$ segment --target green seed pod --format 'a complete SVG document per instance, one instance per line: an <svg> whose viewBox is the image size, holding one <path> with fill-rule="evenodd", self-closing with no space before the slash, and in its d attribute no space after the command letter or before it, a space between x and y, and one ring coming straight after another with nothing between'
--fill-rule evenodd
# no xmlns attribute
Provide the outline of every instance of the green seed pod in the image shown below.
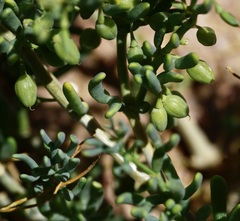
<svg viewBox="0 0 240 221"><path fill-rule="evenodd" d="M209 84L210 83L213 81L214 81L214 74L212 70L206 62L202 60L200 60L198 64L195 66L189 69L187 69L187 72L192 79L198 82L203 83Z"/></svg>
<svg viewBox="0 0 240 221"><path fill-rule="evenodd" d="M153 108L150 114L150 120L151 122L159 132L161 132L165 130L167 126L167 119L168 119L166 110L162 107L163 108Z"/></svg>
<svg viewBox="0 0 240 221"><path fill-rule="evenodd" d="M215 44L217 40L215 33L213 29L209 27L199 27L197 33L196 33L198 41L205 46L211 46Z"/></svg>
<svg viewBox="0 0 240 221"><path fill-rule="evenodd" d="M101 20L103 19L98 19L96 23L96 30L99 35L103 38L108 40L112 40L116 38L117 34L117 28L116 24L112 18L110 17L104 16L103 21Z"/></svg>
<svg viewBox="0 0 240 221"><path fill-rule="evenodd" d="M129 63L133 62L137 62L141 63L143 60L143 52L141 48L139 46L136 40L133 39L131 42L131 44L128 50L127 55L128 61Z"/></svg>
<svg viewBox="0 0 240 221"><path fill-rule="evenodd" d="M192 52L186 55L176 59L175 62L175 68L180 69L186 69L191 68L198 64L199 60L198 55L196 53Z"/></svg>
<svg viewBox="0 0 240 221"><path fill-rule="evenodd" d="M86 114L89 108L87 104L88 103L83 102L75 90L73 86L69 82L65 82L63 85L63 92L65 96L69 103L70 108L79 116Z"/></svg>
<svg viewBox="0 0 240 221"><path fill-rule="evenodd" d="M89 51L94 49L98 47L100 45L101 41L101 39L96 30L91 28L87 28L82 31L80 38L80 44L81 50Z"/></svg>
<svg viewBox="0 0 240 221"><path fill-rule="evenodd" d="M62 29L64 30L61 30L53 36L52 41L53 39L53 46L56 53L62 60L71 65L75 65L79 63L80 59L80 54L78 49L72 38L70 36L68 30Z"/></svg>
<svg viewBox="0 0 240 221"><path fill-rule="evenodd" d="M239 22L238 21L232 14L228 12L223 9L220 14L220 17L228 24L234 27L238 27L239 26Z"/></svg>
<svg viewBox="0 0 240 221"><path fill-rule="evenodd" d="M15 92L18 98L24 106L30 108L36 103L37 95L37 86L35 81L31 76L26 73L25 73L18 78L15 84Z"/></svg>
<svg viewBox="0 0 240 221"><path fill-rule="evenodd" d="M167 95L169 96L165 96L165 98L163 100L163 105L166 111L170 116L178 118L183 118L189 115L189 109L187 104L184 99L183 100L180 96L174 95Z"/></svg>

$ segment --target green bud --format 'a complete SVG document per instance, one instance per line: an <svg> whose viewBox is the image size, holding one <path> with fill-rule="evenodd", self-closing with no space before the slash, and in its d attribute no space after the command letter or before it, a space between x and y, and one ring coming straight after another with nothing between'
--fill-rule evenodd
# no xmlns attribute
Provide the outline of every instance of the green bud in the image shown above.
<svg viewBox="0 0 240 221"><path fill-rule="evenodd" d="M169 96L165 96L165 98L163 100L163 105L166 111L170 116L178 118L183 118L189 115L189 109L187 104L185 100L179 96L175 95L167 95Z"/></svg>
<svg viewBox="0 0 240 221"><path fill-rule="evenodd" d="M189 69L187 69L187 72L192 79L198 82L203 83L209 84L210 83L213 81L214 81L214 74L212 70L206 62L202 60L200 60L198 64L195 66Z"/></svg>
<svg viewBox="0 0 240 221"><path fill-rule="evenodd" d="M217 40L215 33L213 29L209 27L199 27L197 33L196 33L198 41L205 46L211 46L215 44Z"/></svg>
<svg viewBox="0 0 240 221"><path fill-rule="evenodd" d="M17 80L15 84L15 92L18 98L24 106L31 108L36 102L37 96L37 86L35 81L31 76L26 73L22 74Z"/></svg>

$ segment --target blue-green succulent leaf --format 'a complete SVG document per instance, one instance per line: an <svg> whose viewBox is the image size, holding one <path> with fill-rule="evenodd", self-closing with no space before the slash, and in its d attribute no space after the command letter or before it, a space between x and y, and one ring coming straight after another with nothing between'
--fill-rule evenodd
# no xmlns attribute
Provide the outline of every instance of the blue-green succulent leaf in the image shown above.
<svg viewBox="0 0 240 221"><path fill-rule="evenodd" d="M29 156L26 154L13 154L13 157L22 161L25 163L32 169L39 167L37 163Z"/></svg>
<svg viewBox="0 0 240 221"><path fill-rule="evenodd" d="M108 92L103 88L102 83L103 80L106 76L106 74L102 72L98 74L89 82L88 88L89 92L93 98L97 101L101 103L103 103L107 104L111 97Z"/></svg>

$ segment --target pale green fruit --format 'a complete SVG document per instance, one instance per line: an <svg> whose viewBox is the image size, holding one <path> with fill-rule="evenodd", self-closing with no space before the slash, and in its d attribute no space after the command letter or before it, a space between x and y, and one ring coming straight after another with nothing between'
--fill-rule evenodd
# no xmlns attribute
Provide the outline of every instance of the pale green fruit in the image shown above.
<svg viewBox="0 0 240 221"><path fill-rule="evenodd" d="M198 64L195 66L191 68L187 69L187 72L192 79L200 83L204 83L208 84L215 80L214 74L212 70L206 62L202 60L200 60Z"/></svg>
<svg viewBox="0 0 240 221"><path fill-rule="evenodd" d="M23 105L30 108L36 103L37 95L37 86L35 80L29 75L25 73L19 77L15 84L15 92L18 98Z"/></svg>

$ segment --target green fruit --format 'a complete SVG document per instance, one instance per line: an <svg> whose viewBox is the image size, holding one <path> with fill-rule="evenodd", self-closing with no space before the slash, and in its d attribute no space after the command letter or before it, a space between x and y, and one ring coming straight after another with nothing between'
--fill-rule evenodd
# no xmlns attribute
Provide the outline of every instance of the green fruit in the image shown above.
<svg viewBox="0 0 240 221"><path fill-rule="evenodd" d="M153 108L150 114L150 120L151 122L159 132L161 132L165 130L167 126L168 120L168 118L166 110L162 107L163 108Z"/></svg>
<svg viewBox="0 0 240 221"><path fill-rule="evenodd" d="M239 23L237 19L230 13L224 10L222 10L220 14L220 17L228 24L234 27L238 27L239 25Z"/></svg>
<svg viewBox="0 0 240 221"><path fill-rule="evenodd" d="M37 86L35 80L29 75L25 73L18 78L15 84L15 92L18 98L24 106L31 108L35 103L37 98Z"/></svg>
<svg viewBox="0 0 240 221"><path fill-rule="evenodd" d="M100 45L101 41L101 39L96 30L91 28L86 28L88 29L83 30L80 37L80 44L81 50L85 50L88 51L92 50L96 48Z"/></svg>
<svg viewBox="0 0 240 221"><path fill-rule="evenodd" d="M187 72L193 80L197 81L197 82L209 84L210 83L213 81L214 81L214 74L212 70L206 62L202 60L200 60L198 64L195 66L189 69L187 69Z"/></svg>
<svg viewBox="0 0 240 221"><path fill-rule="evenodd" d="M61 30L53 36L52 41L53 39L53 46L56 53L63 61L71 65L75 65L79 63L80 59L80 54L78 49L72 38L71 38L69 33L68 30L62 29L64 30Z"/></svg>
<svg viewBox="0 0 240 221"><path fill-rule="evenodd" d="M189 115L189 109L187 104L184 99L179 96L175 95L167 95L169 96L165 96L165 98L163 100L163 105L166 111L170 116L178 118L183 118Z"/></svg>
<svg viewBox="0 0 240 221"><path fill-rule="evenodd" d="M211 46L215 44L217 40L214 30L209 27L199 27L197 33L196 33L198 41L205 46Z"/></svg>
<svg viewBox="0 0 240 221"><path fill-rule="evenodd" d="M128 50L127 55L128 61L129 63L133 62L137 62L141 63L143 59L143 53L142 49L139 46L136 40L132 40L131 43L131 44Z"/></svg>
<svg viewBox="0 0 240 221"><path fill-rule="evenodd" d="M99 35L103 38L108 40L112 40L116 38L117 34L117 26L113 19L110 17L104 16L103 20L102 22L102 18L97 20L96 25L96 30Z"/></svg>

